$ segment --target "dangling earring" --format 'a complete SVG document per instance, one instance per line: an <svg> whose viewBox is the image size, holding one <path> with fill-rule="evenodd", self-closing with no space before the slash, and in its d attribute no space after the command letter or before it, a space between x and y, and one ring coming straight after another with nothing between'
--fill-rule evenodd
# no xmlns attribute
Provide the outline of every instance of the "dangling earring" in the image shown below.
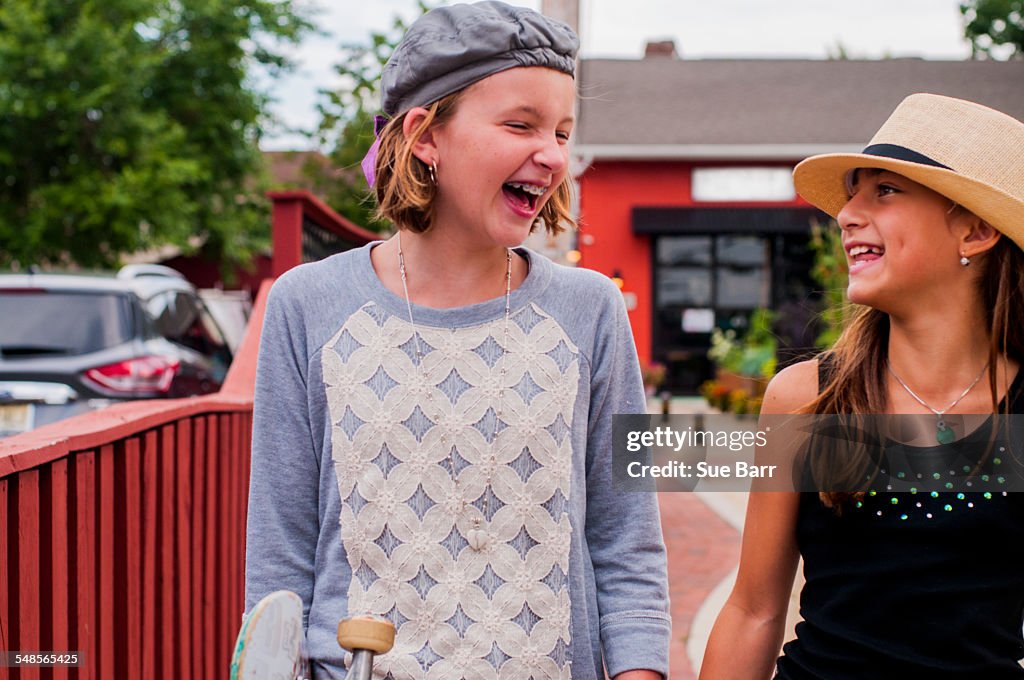
<svg viewBox="0 0 1024 680"><path fill-rule="evenodd" d="M970 263L970 259L965 255L961 252L961 256L959 261L961 265L965 266L965 267L969 265Z"/></svg>
<svg viewBox="0 0 1024 680"><path fill-rule="evenodd" d="M436 161L432 161L428 168L428 172L432 183L436 186L437 184L437 165Z"/></svg>

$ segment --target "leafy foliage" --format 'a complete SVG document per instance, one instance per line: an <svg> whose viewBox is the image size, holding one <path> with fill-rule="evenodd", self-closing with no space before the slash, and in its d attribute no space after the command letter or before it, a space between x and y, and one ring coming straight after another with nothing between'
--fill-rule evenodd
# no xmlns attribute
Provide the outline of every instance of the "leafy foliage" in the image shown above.
<svg viewBox="0 0 1024 680"><path fill-rule="evenodd" d="M831 347L840 335L849 316L850 304L846 296L846 291L848 280L848 266L840 229L834 222L827 226L817 223L812 224L811 248L814 253L814 262L811 272L812 278L821 286L823 293L823 309L820 315L825 327L816 340L817 347L826 348Z"/></svg>
<svg viewBox="0 0 1024 680"><path fill-rule="evenodd" d="M644 386L649 389L655 390L663 384L667 374L667 367L665 364L655 361L647 363L645 362L641 364L641 375Z"/></svg>
<svg viewBox="0 0 1024 680"><path fill-rule="evenodd" d="M965 20L965 38L971 42L973 58L984 57L992 58L994 54L1005 53L1011 58L1020 59L1024 58L1024 0L967 0L959 6Z"/></svg>
<svg viewBox="0 0 1024 680"><path fill-rule="evenodd" d="M387 229L390 225L374 220L375 206L372 195L361 172L360 163L374 141L374 118L380 109L379 83L383 68L408 28L408 24L397 15L387 31L371 33L367 43L349 43L341 46L342 60L334 69L342 78L342 86L335 91L321 90L322 100L318 107L321 119L318 132L320 143L334 147L329 155L334 166L342 169L336 182L328 189L326 200L335 210L359 225L380 231ZM420 16L432 8L426 1L415 0Z"/></svg>
<svg viewBox="0 0 1024 680"><path fill-rule="evenodd" d="M287 67L279 46L297 41L310 26L286 0L5 0L0 6L0 265L56 264L115 265L121 254L170 243L189 249L201 245L210 256L242 259L267 240L267 210L257 180L262 163L257 146L266 100L247 83L247 69L258 63L271 71Z"/></svg>
<svg viewBox="0 0 1024 680"><path fill-rule="evenodd" d="M753 311L750 317L749 327L741 340L734 329L723 330L716 327L712 332L711 347L708 351L708 357L719 367L735 374L746 377L767 379L773 377L777 364L777 354L778 342L771 328L776 315L768 309L760 308Z"/></svg>

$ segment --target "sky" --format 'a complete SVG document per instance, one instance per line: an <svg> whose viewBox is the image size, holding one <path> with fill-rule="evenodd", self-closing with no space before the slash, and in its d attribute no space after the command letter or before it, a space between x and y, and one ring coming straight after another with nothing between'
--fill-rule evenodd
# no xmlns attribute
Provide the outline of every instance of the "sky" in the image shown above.
<svg viewBox="0 0 1024 680"><path fill-rule="evenodd" d="M581 56L630 59L641 58L647 40L674 40L682 59L733 58L827 58L840 44L851 58L913 57L960 60L970 56L969 47L962 37L963 23L958 0L581 0ZM307 36L299 47L288 52L296 63L294 72L275 81L257 79L257 84L275 99L270 111L282 124L265 136L260 145L266 150L308 149L316 145L309 139L287 130L316 128L318 90L340 85L331 67L338 62L339 44L367 42L371 30L386 30L396 15L410 20L416 17L415 0L305 0L305 6L316 10L314 21L320 34ZM515 4L541 9L541 0L511 0Z"/></svg>

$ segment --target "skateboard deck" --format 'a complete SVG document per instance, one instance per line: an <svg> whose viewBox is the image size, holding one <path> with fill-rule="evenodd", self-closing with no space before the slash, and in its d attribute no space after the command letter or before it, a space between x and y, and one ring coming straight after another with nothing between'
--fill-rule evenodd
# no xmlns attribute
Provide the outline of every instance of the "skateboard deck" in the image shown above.
<svg viewBox="0 0 1024 680"><path fill-rule="evenodd" d="M238 636L231 661L231 680L307 680L310 676L308 661L305 652L302 625L302 601L295 593L282 590L269 594L259 602L245 619Z"/></svg>

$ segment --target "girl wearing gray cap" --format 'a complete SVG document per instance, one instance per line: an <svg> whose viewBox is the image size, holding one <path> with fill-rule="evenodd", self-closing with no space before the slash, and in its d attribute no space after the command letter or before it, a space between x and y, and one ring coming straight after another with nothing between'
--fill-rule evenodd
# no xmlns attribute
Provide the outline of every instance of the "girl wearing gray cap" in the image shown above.
<svg viewBox="0 0 1024 680"><path fill-rule="evenodd" d="M1024 172L1024 123L984 106L944 96L916 93L903 101L861 154L829 154L804 160L794 171L795 187L805 199L837 218L849 267L848 299L860 306L834 348L814 360L790 366L770 382L763 413L854 414L913 414L885 420L905 427L890 429L885 449L914 463L910 470L857 477L859 486L813 493L751 493L737 583L712 632L700 678L705 680L774 677L786 680L876 678L1023 679L1024 545L1024 497L1020 491L1020 415L1024 410ZM796 635L778 655L798 556L803 556L805 580ZM857 420L867 428L881 418Z"/></svg>
<svg viewBox="0 0 1024 680"><path fill-rule="evenodd" d="M433 9L414 23L384 69L378 141L364 165L384 216L398 227L395 237L291 270L277 281L269 298L258 367L246 572L247 610L271 591L286 589L299 595L308 649L316 678L343 678L348 660L334 638L339 618L366 615L390 620L397 630L393 650L376 658L374 676L399 679L604 678L666 677L670 630L665 556L655 495L615 493L611 473L612 413L643 413L646 402L622 296L610 279L591 271L561 267L518 245L536 227L555 233L569 225L568 139L574 122L576 36L568 27L529 10L491 1Z"/></svg>

